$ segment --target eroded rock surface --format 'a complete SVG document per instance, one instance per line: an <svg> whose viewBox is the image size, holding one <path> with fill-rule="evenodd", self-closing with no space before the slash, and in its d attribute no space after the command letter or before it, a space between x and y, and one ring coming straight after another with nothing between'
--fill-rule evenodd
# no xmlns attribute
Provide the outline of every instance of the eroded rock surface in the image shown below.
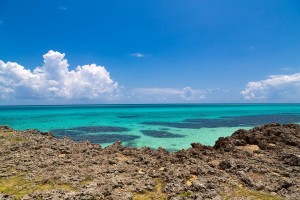
<svg viewBox="0 0 300 200"><path fill-rule="evenodd" d="M67 138L57 139L50 133L43 133L36 130L16 131L6 126L0 127L0 199L122 199L126 200L135 199L171 199L175 200L188 199L300 199L300 126L295 124L281 125L277 123L257 127L250 130L237 130L232 136L225 138L220 138L213 147L205 146L198 143L193 143L190 149L171 153L162 148L155 150L146 147L139 149L123 146L119 141L106 148L102 148L98 145L87 142L75 142Z"/></svg>

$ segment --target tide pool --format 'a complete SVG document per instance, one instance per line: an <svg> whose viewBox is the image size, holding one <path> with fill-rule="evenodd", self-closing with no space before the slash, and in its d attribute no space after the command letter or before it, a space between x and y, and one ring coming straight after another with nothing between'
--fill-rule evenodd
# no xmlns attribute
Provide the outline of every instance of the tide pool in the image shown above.
<svg viewBox="0 0 300 200"><path fill-rule="evenodd" d="M86 140L106 146L111 144L116 141L122 141L124 145L138 147L147 146L153 148L163 147L169 150L177 150L189 148L192 142L199 142L206 145L213 145L218 138L228 136L238 129L249 129L255 126L273 122L286 123L300 123L300 104L161 104L146 105L140 104L138 105L78 105L32 106L0 106L0 124L9 126L17 130L34 129L38 129L42 131L52 131L58 137L62 137L67 136L77 141Z"/></svg>

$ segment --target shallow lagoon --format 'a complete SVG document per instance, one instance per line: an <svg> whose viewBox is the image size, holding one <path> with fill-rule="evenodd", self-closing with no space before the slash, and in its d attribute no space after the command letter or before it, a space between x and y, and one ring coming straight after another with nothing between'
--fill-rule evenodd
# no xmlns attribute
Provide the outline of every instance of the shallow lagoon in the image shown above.
<svg viewBox="0 0 300 200"><path fill-rule="evenodd" d="M154 148L163 147L169 150L177 150L190 147L190 143L197 142L208 145L213 145L217 138L231 135L235 131L241 128L247 129L259 125L274 122L287 123L291 122L296 123L300 123L300 104L161 104L163 105L155 104L151 105L72 105L50 106L0 106L0 125L7 125L19 130L30 129L38 129L42 131L53 131L56 136L61 137L67 136L77 141L86 140L106 146L117 140L121 141L126 145L137 147L148 146Z"/></svg>

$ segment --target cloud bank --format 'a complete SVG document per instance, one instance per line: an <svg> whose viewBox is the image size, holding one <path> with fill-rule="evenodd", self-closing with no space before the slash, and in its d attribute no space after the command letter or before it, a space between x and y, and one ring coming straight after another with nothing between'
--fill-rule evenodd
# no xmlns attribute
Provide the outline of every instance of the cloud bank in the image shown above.
<svg viewBox="0 0 300 200"><path fill-rule="evenodd" d="M273 101L292 102L299 101L300 97L300 73L295 73L297 74L285 75L273 75L268 78L269 79L262 80L255 82L249 82L246 87L241 93L243 95L244 99L251 100L268 100Z"/></svg>
<svg viewBox="0 0 300 200"><path fill-rule="evenodd" d="M44 62L43 67L37 67L33 70L27 69L15 62L4 62L0 59L0 99L8 100L15 99L79 99L81 100L88 99L107 100L117 98L119 95L119 88L118 83L112 80L108 71L102 66L98 66L94 64L78 66L74 70L70 70L68 62L65 58L65 54L51 50L43 56Z"/></svg>

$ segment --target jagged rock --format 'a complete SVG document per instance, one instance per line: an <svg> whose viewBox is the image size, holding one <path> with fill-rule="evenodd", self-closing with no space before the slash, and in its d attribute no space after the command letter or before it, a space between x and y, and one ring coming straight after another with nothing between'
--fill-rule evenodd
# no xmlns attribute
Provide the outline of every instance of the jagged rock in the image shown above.
<svg viewBox="0 0 300 200"><path fill-rule="evenodd" d="M297 155L293 154L287 154L282 156L282 160L287 164L293 166L300 166L300 154Z"/></svg>
<svg viewBox="0 0 300 200"><path fill-rule="evenodd" d="M192 148L171 153L162 148L156 150L146 147L140 149L124 146L119 141L105 148L89 142L75 142L67 138L57 139L49 133L44 133L37 130L16 131L6 126L0 126L1 139L0 152L0 186L11 180L10 186L17 190L6 190L0 195L0 199L15 199L13 194L6 195L5 192L21 191L24 186L16 185L20 182L26 182L35 191L28 194L22 193L22 199L118 199L130 200L136 195L162 195L162 198L171 199L224 199L232 194L234 199L250 199L243 196L237 196L233 188L237 188L242 185L245 190L260 190L288 199L300 199L300 155L300 126L296 124L290 124L282 125L274 123L254 128L250 130L238 130L229 137L219 138L213 147L206 146L198 143L191 143ZM38 188L50 188L43 191ZM15 184L13 180L18 180Z"/></svg>
<svg viewBox="0 0 300 200"><path fill-rule="evenodd" d="M235 164L234 160L230 159L228 160L222 160L219 165L220 169L224 170L233 168L236 164Z"/></svg>
<svg viewBox="0 0 300 200"><path fill-rule="evenodd" d="M4 132L13 131L13 129L7 126L0 126L0 131Z"/></svg>
<svg viewBox="0 0 300 200"><path fill-rule="evenodd" d="M7 194L0 194L0 200L13 200L16 199L12 196ZM1 130L1 126L0 128ZM7 130L7 129L6 128L6 130Z"/></svg>

